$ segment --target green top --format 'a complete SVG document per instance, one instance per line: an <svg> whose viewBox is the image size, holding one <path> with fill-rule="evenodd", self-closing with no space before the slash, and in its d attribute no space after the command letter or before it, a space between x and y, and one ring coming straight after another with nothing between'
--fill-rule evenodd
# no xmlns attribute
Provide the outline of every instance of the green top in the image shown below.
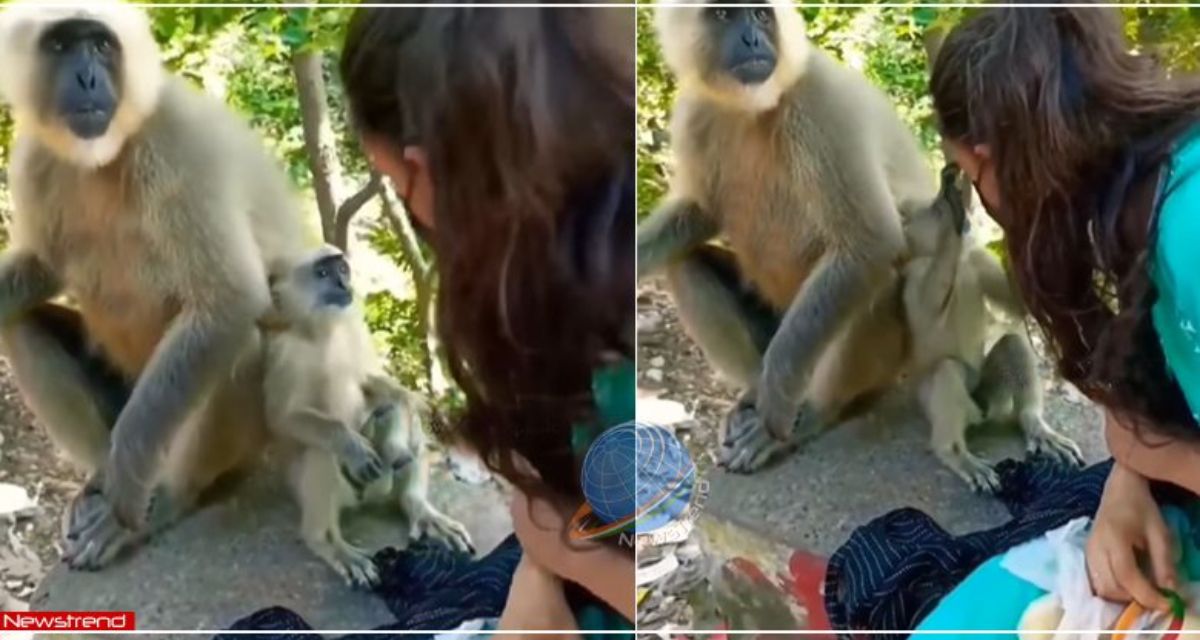
<svg viewBox="0 0 1200 640"><path fill-rule="evenodd" d="M625 359L613 365L597 370L593 376L592 389L597 411L597 419L595 424L576 426L572 434L572 444L576 454L582 459L595 438L606 429L632 421L636 413L636 386L635 367L632 360ZM585 633L590 630L633 630L633 624L622 616L603 607L595 605L588 605L575 612L578 625L584 640L632 640L633 634L609 635Z"/></svg>
<svg viewBox="0 0 1200 640"><path fill-rule="evenodd" d="M636 411L636 387L635 368L632 360L624 359L614 364L600 369L593 374L592 391L597 413L596 423L575 425L572 435L572 447L581 460L590 446L603 431L609 428L633 421Z"/></svg>
<svg viewBox="0 0 1200 640"><path fill-rule="evenodd" d="M1200 127L1195 127L1181 140L1173 155L1164 188L1164 196L1159 212L1157 240L1151 275L1159 295L1152 312L1155 329L1159 337L1167 364L1186 397L1196 421L1200 424Z"/></svg>

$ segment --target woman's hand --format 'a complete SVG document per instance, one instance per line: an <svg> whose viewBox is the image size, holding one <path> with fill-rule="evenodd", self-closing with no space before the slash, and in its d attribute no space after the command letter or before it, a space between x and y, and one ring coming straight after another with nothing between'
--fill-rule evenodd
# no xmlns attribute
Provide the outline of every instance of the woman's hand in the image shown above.
<svg viewBox="0 0 1200 640"><path fill-rule="evenodd" d="M636 613L636 594L634 586L635 566L632 555L595 541L577 540L569 542L567 533L576 505L557 504L540 497L530 497L514 487L510 511L515 532L525 554L540 566L560 577L583 587L630 621L634 620ZM532 466L526 471L532 473Z"/></svg>
<svg viewBox="0 0 1200 640"><path fill-rule="evenodd" d="M1138 563L1139 552L1147 552L1158 587L1174 588L1177 584L1173 538L1151 493L1148 479L1117 462L1108 478L1086 547L1087 566L1094 592L1109 601L1127 602L1131 599L1148 608L1161 611L1169 611L1169 602L1143 572Z"/></svg>
<svg viewBox="0 0 1200 640"><path fill-rule="evenodd" d="M569 580L576 581L574 553L565 543L565 531L569 524L570 514L565 513L562 508L541 497L530 498L519 490L514 490L510 510L515 533L522 546L523 551L540 565ZM592 546L584 544L584 548Z"/></svg>

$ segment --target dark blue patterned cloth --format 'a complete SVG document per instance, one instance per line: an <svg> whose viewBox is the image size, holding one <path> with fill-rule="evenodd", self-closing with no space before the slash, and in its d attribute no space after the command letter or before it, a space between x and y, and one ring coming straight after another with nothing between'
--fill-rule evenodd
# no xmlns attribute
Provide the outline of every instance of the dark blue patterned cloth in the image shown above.
<svg viewBox="0 0 1200 640"><path fill-rule="evenodd" d="M389 548L376 553L375 559L380 569L381 582L376 592L397 620L375 630L403 630L408 631L453 629L470 620L499 617L506 602L513 575L523 552L514 534L510 536L487 555L476 561L466 554L453 551L438 542L418 541L402 551ZM253 637L277 640L311 640L320 636L287 632L311 631L312 627L299 615L283 607L271 607L242 618L231 626L230 630L280 631ZM341 640L380 639L391 635L346 635ZM231 640L242 636L216 635L216 640ZM433 636L405 635L406 640Z"/></svg>
<svg viewBox="0 0 1200 640"><path fill-rule="evenodd" d="M997 495L1013 517L1009 522L994 528L958 537L950 535L929 516L913 508L895 510L856 530L847 542L834 553L828 565L825 587L826 608L833 630L883 631L913 629L945 596L983 562L1015 546L1035 538L1078 517L1090 517L1096 512L1112 460L1082 470L1065 467L1042 458L1019 462L1006 460L995 467L1002 485Z"/></svg>

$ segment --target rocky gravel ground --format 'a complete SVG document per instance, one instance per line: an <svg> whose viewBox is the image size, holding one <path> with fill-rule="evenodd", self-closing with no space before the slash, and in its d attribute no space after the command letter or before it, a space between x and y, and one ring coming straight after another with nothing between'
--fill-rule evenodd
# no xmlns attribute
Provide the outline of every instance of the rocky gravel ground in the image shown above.
<svg viewBox="0 0 1200 640"><path fill-rule="evenodd" d="M0 610L19 608L29 597L44 574L61 557L60 523L63 510L82 484L84 476L67 461L59 456L43 430L37 427L21 401L6 362L0 359Z"/></svg>

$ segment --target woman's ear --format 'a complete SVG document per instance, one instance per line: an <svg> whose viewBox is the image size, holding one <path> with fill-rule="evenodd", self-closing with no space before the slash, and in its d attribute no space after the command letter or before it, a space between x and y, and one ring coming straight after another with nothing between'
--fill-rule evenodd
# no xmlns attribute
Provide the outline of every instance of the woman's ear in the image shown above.
<svg viewBox="0 0 1200 640"><path fill-rule="evenodd" d="M417 146L398 147L378 138L365 138L363 144L371 164L391 180L394 188L403 201L409 212L421 226L430 229L434 228L435 218L434 214L433 187L428 158L425 150Z"/></svg>
<svg viewBox="0 0 1200 640"><path fill-rule="evenodd" d="M943 143L943 151L948 161L952 162L957 165L970 182L978 182L985 157L977 151L982 148L986 149L986 145L978 145L970 146L962 141L948 140Z"/></svg>

